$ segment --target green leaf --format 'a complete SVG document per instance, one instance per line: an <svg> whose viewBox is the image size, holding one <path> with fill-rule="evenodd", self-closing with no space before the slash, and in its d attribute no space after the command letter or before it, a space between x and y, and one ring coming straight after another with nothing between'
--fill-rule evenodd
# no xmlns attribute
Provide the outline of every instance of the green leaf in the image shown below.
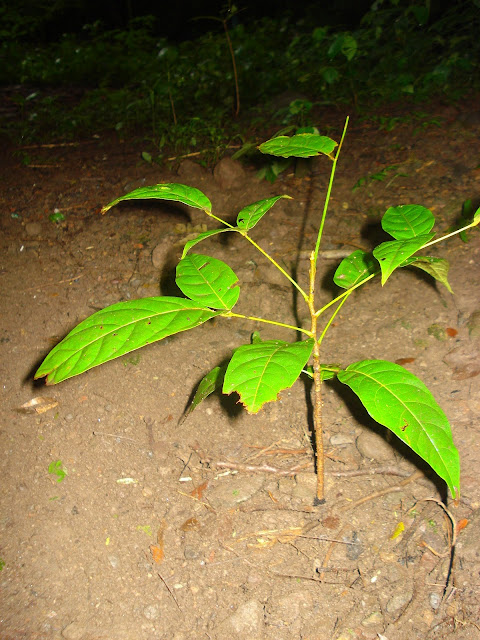
<svg viewBox="0 0 480 640"><path fill-rule="evenodd" d="M378 272L378 262L374 259L372 255L361 250L357 250L342 260L335 273L333 279L335 284L341 288L348 289L360 282L370 275Z"/></svg>
<svg viewBox="0 0 480 640"><path fill-rule="evenodd" d="M138 300L117 303L94 314L75 327L47 356L35 374L35 378L47 376L47 384L54 384L84 372L96 366L166 337L197 326L215 316L219 313L200 306L194 301L173 297L152 297Z"/></svg>
<svg viewBox="0 0 480 640"><path fill-rule="evenodd" d="M435 257L421 256L422 257L412 258L410 260L409 266L414 266L426 272L436 280L443 284L447 288L449 292L453 294L453 292L447 278L450 265L448 261L444 259Z"/></svg>
<svg viewBox="0 0 480 640"><path fill-rule="evenodd" d="M125 195L118 198L102 208L102 213L106 212L121 201L141 199L156 199L173 201L177 201L189 206L195 208L210 212L212 207L210 200L199 190L195 188L180 184L172 183L165 183L152 186L139 188Z"/></svg>
<svg viewBox="0 0 480 640"><path fill-rule="evenodd" d="M237 224L238 228L247 231L255 226L259 221L273 206L281 198L291 199L291 197L287 195L281 195L261 200L249 205L241 210L238 214L237 219Z"/></svg>
<svg viewBox="0 0 480 640"><path fill-rule="evenodd" d="M355 55L358 47L357 42L354 37L348 34L344 36L344 41L342 46L341 51L348 61L351 61Z"/></svg>
<svg viewBox="0 0 480 640"><path fill-rule="evenodd" d="M211 257L198 254L188 254L178 264L176 270L176 284L185 295L203 306L218 309L229 310L237 303L240 293L240 289L238 285L238 278L232 269L222 261Z"/></svg>
<svg viewBox="0 0 480 640"><path fill-rule="evenodd" d="M405 240L429 233L434 225L435 219L430 210L420 205L399 205L401 206L391 207L385 212L381 222L383 229L397 240Z"/></svg>
<svg viewBox="0 0 480 640"><path fill-rule="evenodd" d="M472 226L477 226L480 222L480 208L478 208L475 213L473 217Z"/></svg>
<svg viewBox="0 0 480 640"><path fill-rule="evenodd" d="M256 144L252 142L247 142L243 144L241 148L236 151L232 156L232 159L236 160L245 155L250 153L251 152L256 150Z"/></svg>
<svg viewBox="0 0 480 640"><path fill-rule="evenodd" d="M445 415L426 386L414 375L399 365L380 360L366 360L351 364L346 370L339 372L337 376L340 382L349 386L357 395L372 418L389 429L430 465L439 476L445 480L454 498L458 495L460 480L459 454L454 445L449 423Z"/></svg>
<svg viewBox="0 0 480 640"><path fill-rule="evenodd" d="M351 35L347 34L338 34L335 39L330 46L326 54L332 59L340 52L346 57L348 61L351 61L355 55L357 50L357 43L355 39Z"/></svg>
<svg viewBox="0 0 480 640"><path fill-rule="evenodd" d="M63 467L62 462L59 460L51 462L48 468L48 474L52 474L57 476L57 482L62 482L67 474Z"/></svg>
<svg viewBox="0 0 480 640"><path fill-rule="evenodd" d="M222 386L225 374L226 366L221 367L217 366L204 376L204 377L200 382L197 388L193 399L184 416L182 421L204 400L216 390Z"/></svg>
<svg viewBox="0 0 480 640"><path fill-rule="evenodd" d="M258 148L263 153L286 158L291 157L307 157L316 156L322 153L329 156L338 144L328 137L311 134L298 134L290 137L286 136L279 136L263 143Z"/></svg>
<svg viewBox="0 0 480 640"><path fill-rule="evenodd" d="M373 251L373 254L380 264L382 275L381 281L383 286L391 273L433 238L435 233L421 235L405 240L398 240L385 242L376 247Z"/></svg>
<svg viewBox="0 0 480 640"><path fill-rule="evenodd" d="M240 395L240 399L250 413L257 413L265 402L276 400L279 392L292 386L302 371L312 352L314 341L310 339L306 341L291 343L275 340L241 346L235 351L226 371L223 388L224 393L229 394L235 391Z"/></svg>
<svg viewBox="0 0 480 640"><path fill-rule="evenodd" d="M183 251L181 258L183 259L187 254L190 249L198 243L207 238L218 234L230 231L235 231L235 229L225 228L221 228L219 229L209 230L205 232L201 233L194 238L186 242L184 246Z"/></svg>
<svg viewBox="0 0 480 640"><path fill-rule="evenodd" d="M330 85L334 83L339 79L340 75L338 71L335 67L329 66L325 66L327 67L322 68L320 72L322 78L326 83Z"/></svg>

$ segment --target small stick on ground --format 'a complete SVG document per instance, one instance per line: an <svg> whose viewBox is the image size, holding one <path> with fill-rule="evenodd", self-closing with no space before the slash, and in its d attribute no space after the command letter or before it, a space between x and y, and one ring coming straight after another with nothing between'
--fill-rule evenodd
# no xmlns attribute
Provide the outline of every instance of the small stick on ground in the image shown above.
<svg viewBox="0 0 480 640"><path fill-rule="evenodd" d="M311 461L301 464L296 465L288 469L283 469L265 464L263 465L250 465L242 463L226 462L222 462L211 463L217 468L257 473L270 473L282 476L293 476L301 470L311 467L312 463Z"/></svg>
<svg viewBox="0 0 480 640"><path fill-rule="evenodd" d="M167 590L173 599L175 603L179 610L183 613L183 612L174 594L165 580L160 573L160 572L156 571L159 577L165 586Z"/></svg>
<svg viewBox="0 0 480 640"><path fill-rule="evenodd" d="M417 479L424 476L423 471L418 470L410 475L402 481L396 485L374 492L350 504L344 506L340 511L348 511L369 501L388 494L396 492L400 492L404 486Z"/></svg>
<svg viewBox="0 0 480 640"><path fill-rule="evenodd" d="M262 455L275 453L277 451L275 448L278 444L282 442L282 439L271 444L264 448L260 448L260 450L254 453L247 457L245 461L248 461L256 458L261 456Z"/></svg>
<svg viewBox="0 0 480 640"><path fill-rule="evenodd" d="M76 147L83 144L92 144L97 142L97 140L85 140L87 141L67 142L57 143L41 144L37 144L27 145L20 147L21 149L50 148L72 147Z"/></svg>
<svg viewBox="0 0 480 640"><path fill-rule="evenodd" d="M328 474L337 477L354 477L370 475L390 475L394 476L405 477L405 478L410 476L410 472L405 470L401 470L395 467L391 466L384 466L375 468L351 470L335 472L331 472Z"/></svg>

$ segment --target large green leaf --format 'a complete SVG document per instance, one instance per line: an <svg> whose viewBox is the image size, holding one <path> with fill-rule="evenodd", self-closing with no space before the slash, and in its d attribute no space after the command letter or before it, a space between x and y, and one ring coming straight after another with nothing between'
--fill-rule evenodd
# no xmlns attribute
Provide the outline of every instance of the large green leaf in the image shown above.
<svg viewBox="0 0 480 640"><path fill-rule="evenodd" d="M173 183L164 183L146 187L142 187L116 199L101 209L103 214L104 213L121 201L136 199L157 199L173 201L178 201L191 207L210 212L212 207L210 200L198 189L185 185Z"/></svg>
<svg viewBox="0 0 480 640"><path fill-rule="evenodd" d="M193 301L174 297L152 297L118 303L97 312L76 326L47 356L35 374L36 379L47 375L47 384L54 384L84 372L96 366L163 338L198 326L219 313L200 306Z"/></svg>
<svg viewBox="0 0 480 640"><path fill-rule="evenodd" d="M247 231L255 226L259 221L271 208L279 199L284 198L291 199L291 197L287 195L280 195L265 199L259 201L249 205L241 210L238 214L237 219L237 224L238 228Z"/></svg>
<svg viewBox="0 0 480 640"><path fill-rule="evenodd" d="M278 136L261 144L258 148L263 153L287 158L290 157L309 157L316 156L322 153L326 155L330 155L338 144L335 141L327 137L304 133L291 136Z"/></svg>
<svg viewBox="0 0 480 640"><path fill-rule="evenodd" d="M209 230L205 232L199 234L194 238L186 242L184 246L182 256L182 260L186 256L189 250L198 243L212 236L222 233L230 231L234 231L237 229L225 228L221 228L219 229Z"/></svg>
<svg viewBox="0 0 480 640"><path fill-rule="evenodd" d="M381 280L383 286L388 278L395 269L401 266L406 260L420 249L433 238L434 233L421 235L405 240L398 240L385 242L376 247L373 251L373 254L380 264L382 275Z"/></svg>
<svg viewBox="0 0 480 640"><path fill-rule="evenodd" d="M426 272L446 287L451 294L454 294L448 281L449 262L446 260L441 258L426 256L422 256L420 257L413 257L409 259L408 266L414 266Z"/></svg>
<svg viewBox="0 0 480 640"><path fill-rule="evenodd" d="M204 307L226 310L230 310L236 303L240 294L237 276L229 266L220 260L211 257L198 254L188 254L178 264L176 270L176 284L184 294Z"/></svg>
<svg viewBox="0 0 480 640"><path fill-rule="evenodd" d="M414 375L397 364L380 360L366 360L351 364L347 369L336 374L339 380L350 387L358 396L372 418L389 429L430 465L439 476L445 480L454 498L458 494L460 483L459 454L454 445L449 423L445 415L426 386Z"/></svg>
<svg viewBox="0 0 480 640"><path fill-rule="evenodd" d="M335 273L333 279L335 284L341 288L348 289L362 281L370 275L379 271L378 261L374 259L372 255L361 250L357 250L342 260Z"/></svg>
<svg viewBox="0 0 480 640"><path fill-rule="evenodd" d="M405 240L426 234L430 232L434 225L435 219L430 210L420 205L399 205L401 206L391 207L385 212L381 222L383 229L397 240Z"/></svg>
<svg viewBox="0 0 480 640"><path fill-rule="evenodd" d="M235 391L240 395L240 399L250 413L257 413L265 402L276 400L279 392L292 386L302 371L312 352L314 341L310 339L306 341L291 343L273 340L242 346L236 350L227 368L224 381L223 392L229 394Z"/></svg>

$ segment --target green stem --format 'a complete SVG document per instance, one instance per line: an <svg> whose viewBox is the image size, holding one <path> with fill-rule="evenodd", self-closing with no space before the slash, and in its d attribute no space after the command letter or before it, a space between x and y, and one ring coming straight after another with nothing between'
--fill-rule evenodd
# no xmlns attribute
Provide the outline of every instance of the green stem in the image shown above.
<svg viewBox="0 0 480 640"><path fill-rule="evenodd" d="M319 250L328 208L332 188L335 174L336 166L344 139L348 125L349 117L347 116L345 123L343 132L337 151L333 160L333 163L326 195L322 217L318 233L314 253L315 262L317 262Z"/></svg>
<svg viewBox="0 0 480 640"><path fill-rule="evenodd" d="M473 222L463 227L448 234L430 242L424 245L421 249L431 246L439 242L443 241L468 229L478 225L480 221L473 221Z"/></svg>
<svg viewBox="0 0 480 640"><path fill-rule="evenodd" d="M230 311L220 314L221 317L232 317L246 319L257 322L261 322L294 330L305 334L311 338L313 335L311 331L302 328L287 324L258 317L248 316Z"/></svg>
<svg viewBox="0 0 480 640"><path fill-rule="evenodd" d="M327 323L318 339L318 344L321 345L326 333L331 325L331 324L338 313L341 309L343 305L346 301L348 299L348 295L345 295L338 306ZM347 294L351 293L354 289L350 289L347 293Z"/></svg>
<svg viewBox="0 0 480 640"><path fill-rule="evenodd" d="M222 21L228 45L230 53L232 64L235 84L236 100L236 105L235 114L236 118L239 114L240 106L240 99L238 78L235 55L232 44L228 30L227 19L223 19Z"/></svg>
<svg viewBox="0 0 480 640"><path fill-rule="evenodd" d="M214 219L224 225L233 230L238 231L237 227L234 226L230 224L224 220L214 215L212 212L205 209L202 209L208 216Z"/></svg>
<svg viewBox="0 0 480 640"><path fill-rule="evenodd" d="M254 247L276 267L289 281L299 292L307 303L309 303L309 297L296 281L266 252L254 241L248 236L246 232L240 232Z"/></svg>
<svg viewBox="0 0 480 640"><path fill-rule="evenodd" d="M381 272L377 271L371 274L363 280L353 286L322 307L322 308L315 312L315 315L318 317L319 316L332 305L346 297L348 297L353 291L367 282L380 273Z"/></svg>
<svg viewBox="0 0 480 640"><path fill-rule="evenodd" d="M279 270L300 293L308 305L308 296L300 286L279 264L248 235L245 231L241 230L216 216L212 213L204 209L203 211L210 217L226 226L230 229L239 233L246 239L265 257Z"/></svg>

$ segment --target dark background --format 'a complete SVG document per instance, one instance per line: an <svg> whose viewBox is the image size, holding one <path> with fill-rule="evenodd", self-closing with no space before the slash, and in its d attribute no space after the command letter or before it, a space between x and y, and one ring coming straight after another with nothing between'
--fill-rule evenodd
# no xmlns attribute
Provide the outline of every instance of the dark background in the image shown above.
<svg viewBox="0 0 480 640"><path fill-rule="evenodd" d="M62 33L81 33L83 26L99 21L104 29L125 29L132 19L148 15L155 16L154 32L175 42L196 37L206 31L222 30L222 24L200 19L204 16L227 17L229 4L218 0L184 0L174 1L156 0L63 0L18 0L10 3L0 2L0 17L6 30L20 19L24 28L17 33L19 38L45 43L57 40ZM302 2L298 0L263 0L258 2L246 1L236 5L237 12L232 21L232 27L238 21L247 25L263 17L275 18L288 15L295 21L302 20L315 26L324 25L355 27L374 2L373 0L335 0L315 2ZM452 4L452 0L432 0L430 7L430 21L435 20ZM408 6L412 3L408 0L400 0L400 5ZM377 3L381 9L383 3Z"/></svg>

